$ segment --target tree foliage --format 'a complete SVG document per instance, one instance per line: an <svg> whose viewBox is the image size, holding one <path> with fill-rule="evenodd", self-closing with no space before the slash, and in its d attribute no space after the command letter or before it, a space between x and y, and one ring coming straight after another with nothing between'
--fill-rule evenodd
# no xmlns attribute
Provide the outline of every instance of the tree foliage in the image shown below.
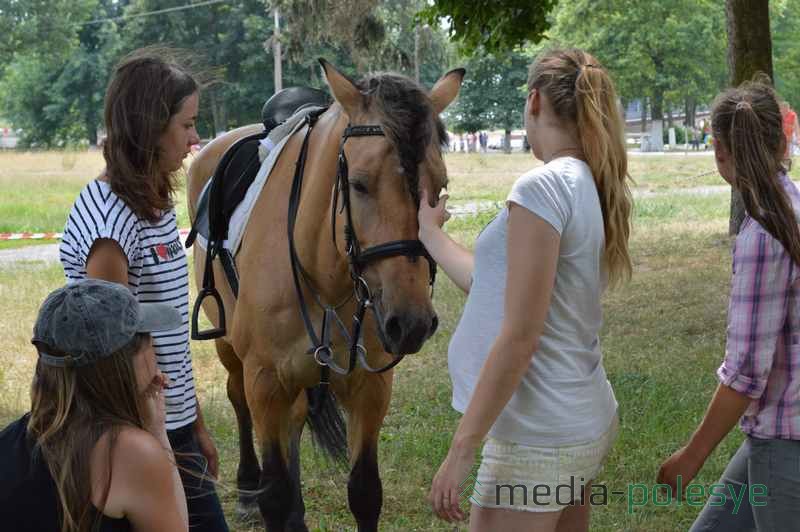
<svg viewBox="0 0 800 532"><path fill-rule="evenodd" d="M480 130L499 128L504 130L508 133L513 129L522 127L523 110L525 101L527 76L527 67L531 59L528 54L521 52L512 52L500 57L486 53L478 53L471 57L466 65L467 75L463 81L458 100L447 112L447 122L449 127L457 132L475 132Z"/></svg>
<svg viewBox="0 0 800 532"><path fill-rule="evenodd" d="M644 2L633 0L575 0L560 4L556 14L556 22L552 35L557 42L567 43L586 49L596 55L612 73L621 96L627 100L648 96L653 102L652 117L662 119L666 105L682 103L687 98L706 102L725 84L725 23L723 6L715 0L669 0Z"/></svg>
<svg viewBox="0 0 800 532"><path fill-rule="evenodd" d="M0 0L0 67L10 62L16 53L22 52L61 56L69 52L76 43L76 25L85 21L87 16L95 7L97 0Z"/></svg>
<svg viewBox="0 0 800 532"><path fill-rule="evenodd" d="M788 101L793 108L800 109L800 70L798 66L800 62L800 0L778 0L770 3L770 15L772 26L773 69L775 86L782 98Z"/></svg>
<svg viewBox="0 0 800 532"><path fill-rule="evenodd" d="M528 41L535 43L540 41L549 27L548 13L555 7L557 0L494 0L490 2L483 0L433 0L420 14L431 26L438 26L441 18L449 22L449 36L461 44L465 54L472 55L484 51L496 54L503 54L510 50L524 45Z"/></svg>
<svg viewBox="0 0 800 532"><path fill-rule="evenodd" d="M22 146L58 146L79 141L95 142L102 120L104 90L113 66L126 54L139 47L156 44L184 51L179 55L205 83L198 126L202 136L209 137L233 127L258 121L262 104L274 91L272 39L275 33L271 2L264 0L239 0L149 16L145 14L175 6L174 0L74 0L86 8L70 18L70 24L64 26L63 37L38 36L47 45L20 48L0 66L0 115L23 131ZM438 27L420 27L415 41L416 15L425 0L355 0L347 2L318 1L311 4L329 24L312 35L304 35L304 25L294 26L299 19L308 22L316 19L301 9L309 2L278 2L287 11L282 18L282 37L291 51L284 58L283 86L304 85L323 87L317 57L325 57L354 78L368 70L393 70L412 76L419 65L420 81L430 87L453 61L444 30ZM345 19L357 20L356 14L371 6L367 15L379 23L365 48L354 46L353 25L345 25ZM36 13L44 17L62 17L62 5L56 0L49 15L39 0L19 0L31 8L24 14L36 27L53 28L56 21L33 20ZM0 27L6 27L12 18L5 4L0 4ZM303 41L303 46L292 52L290 42L297 37ZM45 48L59 46L59 53L44 53ZM100 24L86 24L97 19Z"/></svg>

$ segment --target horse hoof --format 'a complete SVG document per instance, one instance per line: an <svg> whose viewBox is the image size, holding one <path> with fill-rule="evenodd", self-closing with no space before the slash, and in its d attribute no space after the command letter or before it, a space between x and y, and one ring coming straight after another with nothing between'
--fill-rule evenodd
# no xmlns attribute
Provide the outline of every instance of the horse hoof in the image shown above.
<svg viewBox="0 0 800 532"><path fill-rule="evenodd" d="M263 520L258 505L255 501L249 502L245 502L239 501L236 506L236 515L239 520L244 522L261 523Z"/></svg>

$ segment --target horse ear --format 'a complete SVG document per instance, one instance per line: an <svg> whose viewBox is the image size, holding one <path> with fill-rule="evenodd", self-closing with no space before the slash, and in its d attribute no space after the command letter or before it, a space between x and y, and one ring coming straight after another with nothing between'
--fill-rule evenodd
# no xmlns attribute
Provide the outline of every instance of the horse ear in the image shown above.
<svg viewBox="0 0 800 532"><path fill-rule="evenodd" d="M323 58L317 59L322 67L325 79L335 99L343 108L348 115L352 117L358 110L364 97L353 82Z"/></svg>
<svg viewBox="0 0 800 532"><path fill-rule="evenodd" d="M432 89L430 95L434 108L439 115L457 96L466 72L465 68L459 68L451 71L442 76L436 83Z"/></svg>

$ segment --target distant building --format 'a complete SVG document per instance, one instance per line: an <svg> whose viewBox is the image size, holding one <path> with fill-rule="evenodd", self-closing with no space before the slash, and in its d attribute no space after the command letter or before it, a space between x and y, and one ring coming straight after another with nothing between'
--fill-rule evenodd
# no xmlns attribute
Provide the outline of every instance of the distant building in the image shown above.
<svg viewBox="0 0 800 532"><path fill-rule="evenodd" d="M10 128L4 127L0 129L0 149L13 149L17 147L18 141L18 133Z"/></svg>

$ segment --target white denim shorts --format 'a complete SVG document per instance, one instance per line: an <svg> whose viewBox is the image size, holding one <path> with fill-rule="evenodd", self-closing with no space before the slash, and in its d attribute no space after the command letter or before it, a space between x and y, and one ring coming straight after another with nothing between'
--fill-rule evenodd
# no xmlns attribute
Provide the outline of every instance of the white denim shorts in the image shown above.
<svg viewBox="0 0 800 532"><path fill-rule="evenodd" d="M617 436L619 428L619 417L615 414L612 423L605 433L596 440L580 444L555 447L545 447L529 446L489 437L482 450L482 458L471 499L472 503L485 508L497 508L536 512L560 511L574 501L579 503L583 486L598 476Z"/></svg>

